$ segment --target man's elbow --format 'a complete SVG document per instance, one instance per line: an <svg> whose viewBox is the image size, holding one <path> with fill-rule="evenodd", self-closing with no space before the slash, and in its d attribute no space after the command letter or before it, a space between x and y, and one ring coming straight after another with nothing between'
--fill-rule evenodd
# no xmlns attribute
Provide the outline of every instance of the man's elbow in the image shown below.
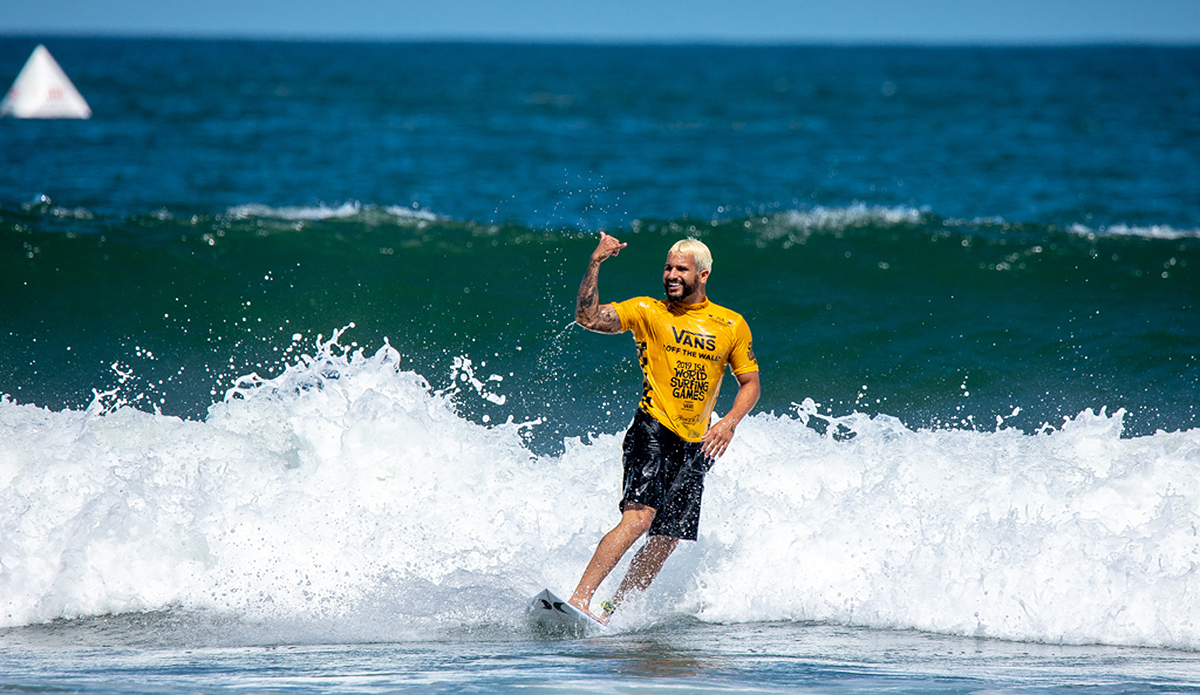
<svg viewBox="0 0 1200 695"><path fill-rule="evenodd" d="M582 320L577 316L576 323L585 329L592 332L599 333L610 333L614 331L605 328L599 321L594 319L588 320Z"/></svg>

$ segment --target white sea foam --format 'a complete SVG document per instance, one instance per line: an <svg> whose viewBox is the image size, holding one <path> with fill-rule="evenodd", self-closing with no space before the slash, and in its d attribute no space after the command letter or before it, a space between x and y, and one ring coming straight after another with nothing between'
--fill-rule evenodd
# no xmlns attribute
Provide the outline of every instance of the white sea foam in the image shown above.
<svg viewBox="0 0 1200 695"><path fill-rule="evenodd" d="M1200 430L1121 439L1121 415L1085 411L1056 430L1030 435L1015 431L911 431L892 418L855 415L838 421L857 435L838 443L788 419L759 416L739 430L740 448L713 476L707 510L713 522L701 544L706 562L684 604L703 618L715 620L815 620L1033 641L1200 647L1200 528L1200 489L1194 472L1200 461Z"/></svg>
<svg viewBox="0 0 1200 695"><path fill-rule="evenodd" d="M1065 227L1068 233L1094 240L1105 237L1138 237L1147 239L1172 240L1191 238L1200 238L1200 229L1181 229L1166 225L1148 225L1142 226L1119 224L1106 225L1096 228L1076 223ZM1000 217L982 217L969 219L946 218L942 224L950 227L977 228L997 227L1002 229L1010 227L1020 228L1021 224L1014 224Z"/></svg>
<svg viewBox="0 0 1200 695"><path fill-rule="evenodd" d="M273 207L262 204L244 204L230 208L226 214L236 219L243 219L257 217L280 219L293 221L308 220L320 220L351 217L360 213L362 208L360 203L352 201L333 208L324 205L312 206L299 206Z"/></svg>
<svg viewBox="0 0 1200 695"><path fill-rule="evenodd" d="M925 220L929 211L906 207L870 206L860 203L845 207L817 207L807 210L791 210L763 217L755 228L761 244L783 239L785 247L795 243L802 243L814 234L823 233L839 234L848 229L875 226L919 225Z"/></svg>
<svg viewBox="0 0 1200 695"><path fill-rule="evenodd" d="M902 206L895 207L869 206L862 203L857 203L848 207L828 208L819 206L806 211L792 210L780 215L780 220L796 229L813 230L835 230L877 224L893 225L921 223L928 211Z"/></svg>
<svg viewBox="0 0 1200 695"><path fill-rule="evenodd" d="M354 218L366 214L381 210L372 206L365 207L357 201L349 201L337 207L330 207L324 204L313 206L294 206L274 207L262 204L245 204L229 208L226 214L230 217L236 219L263 218L299 222ZM427 211L401 206L386 206L382 212L399 220L435 221L439 217Z"/></svg>
<svg viewBox="0 0 1200 695"><path fill-rule="evenodd" d="M199 423L123 408L57 412L0 399L0 626L162 608L210 611L256 620L340 625L382 620L388 635L452 626L516 623L522 599L544 586L570 591L601 534L616 521L621 439L617 433L567 443L562 455L534 455L524 444L522 422L482 426L463 418L387 345L373 355L342 353L334 339L275 379L247 379ZM1049 642L1130 644L1200 648L1200 480L1200 430L1121 439L1121 413L1083 413L1056 429L1030 435L1018 431L910 430L893 418L852 415L813 429L817 408L808 402L789 415L756 414L742 423L733 446L709 476L700 542L681 546L644 602L618 614L618 627L680 611L713 621L806 620Z"/></svg>
<svg viewBox="0 0 1200 695"><path fill-rule="evenodd" d="M1165 225L1133 226L1121 224L1108 225L1099 229L1095 229L1079 224L1073 224L1068 228L1071 233L1091 238L1106 236L1139 237L1151 239L1174 240L1189 238L1194 239L1200 238L1200 229L1181 229Z"/></svg>
<svg viewBox="0 0 1200 695"><path fill-rule="evenodd" d="M919 225L929 221L930 209L922 208L869 206L858 203L847 207L816 207L809 210L793 210L762 218L759 230L760 238L765 241L780 239L793 242L801 242L815 233L840 233L848 229L869 226L882 226ZM1200 238L1200 228L1180 228L1167 225L1138 225L1112 224L1095 228L1076 223L1066 226L1066 232L1092 239L1104 237L1135 237L1164 240L1195 239ZM1013 223L1003 218L1002 217L948 218L941 221L944 226L968 229L1021 227L1021 223Z"/></svg>

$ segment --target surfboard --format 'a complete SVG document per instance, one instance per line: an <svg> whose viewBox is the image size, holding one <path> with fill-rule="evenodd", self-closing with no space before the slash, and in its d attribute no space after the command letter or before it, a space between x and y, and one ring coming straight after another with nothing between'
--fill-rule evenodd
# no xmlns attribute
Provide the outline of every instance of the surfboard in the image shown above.
<svg viewBox="0 0 1200 695"><path fill-rule="evenodd" d="M607 625L563 600L548 589L544 589L533 598L527 610L527 617L530 628L537 633L546 636L561 636L582 637L600 633L609 629Z"/></svg>

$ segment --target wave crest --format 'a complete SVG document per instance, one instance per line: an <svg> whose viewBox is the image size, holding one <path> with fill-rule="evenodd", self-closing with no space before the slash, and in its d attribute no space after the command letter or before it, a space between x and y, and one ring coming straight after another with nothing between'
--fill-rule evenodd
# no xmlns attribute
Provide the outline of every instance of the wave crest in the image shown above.
<svg viewBox="0 0 1200 695"><path fill-rule="evenodd" d="M561 455L535 455L524 441L528 423L478 424L456 413L450 393L434 391L387 343L372 355L340 346L340 330L274 379L246 376L199 423L123 407L57 412L0 399L0 620L5 625L177 607L263 620L337 623L339 631L425 632L460 625L519 625L522 600L544 585L569 591L601 535L617 520L620 433L566 441ZM994 432L957 429L912 430L890 415L830 417L809 400L789 415L751 415L708 480L700 541L680 549L642 603L622 612L620 627L637 627L677 611L716 621L800 620L1048 642L1129 644L1200 649L1200 630L1192 620L1200 593L1200 485L1191 483L1200 460L1200 430L1123 439L1123 413L1088 412L1032 435L999 424Z"/></svg>

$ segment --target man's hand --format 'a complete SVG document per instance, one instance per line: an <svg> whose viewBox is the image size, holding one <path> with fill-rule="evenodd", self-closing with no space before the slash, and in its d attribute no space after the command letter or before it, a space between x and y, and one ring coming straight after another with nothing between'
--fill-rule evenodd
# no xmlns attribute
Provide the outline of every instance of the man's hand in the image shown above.
<svg viewBox="0 0 1200 695"><path fill-rule="evenodd" d="M614 237L602 231L600 241L596 249L592 254L591 259L592 263L598 263L602 262L611 256L618 255L619 251L627 245L627 243L622 243Z"/></svg>
<svg viewBox="0 0 1200 695"><path fill-rule="evenodd" d="M702 452L705 457L712 459L718 458L724 453L734 436L735 424L728 422L728 418L723 418L709 428L702 439Z"/></svg>
<svg viewBox="0 0 1200 695"><path fill-rule="evenodd" d="M600 264L609 257L617 255L627 244L619 242L616 238L601 231L600 242L591 256L588 268L577 296L576 323L590 330L603 333L619 333L621 329L619 318L612 304L598 305L598 276Z"/></svg>
<svg viewBox="0 0 1200 695"><path fill-rule="evenodd" d="M715 459L723 455L733 437L737 425L756 404L761 392L759 372L755 371L735 376L739 384L739 390L730 411L716 423L712 425L702 438L702 453L709 458Z"/></svg>

